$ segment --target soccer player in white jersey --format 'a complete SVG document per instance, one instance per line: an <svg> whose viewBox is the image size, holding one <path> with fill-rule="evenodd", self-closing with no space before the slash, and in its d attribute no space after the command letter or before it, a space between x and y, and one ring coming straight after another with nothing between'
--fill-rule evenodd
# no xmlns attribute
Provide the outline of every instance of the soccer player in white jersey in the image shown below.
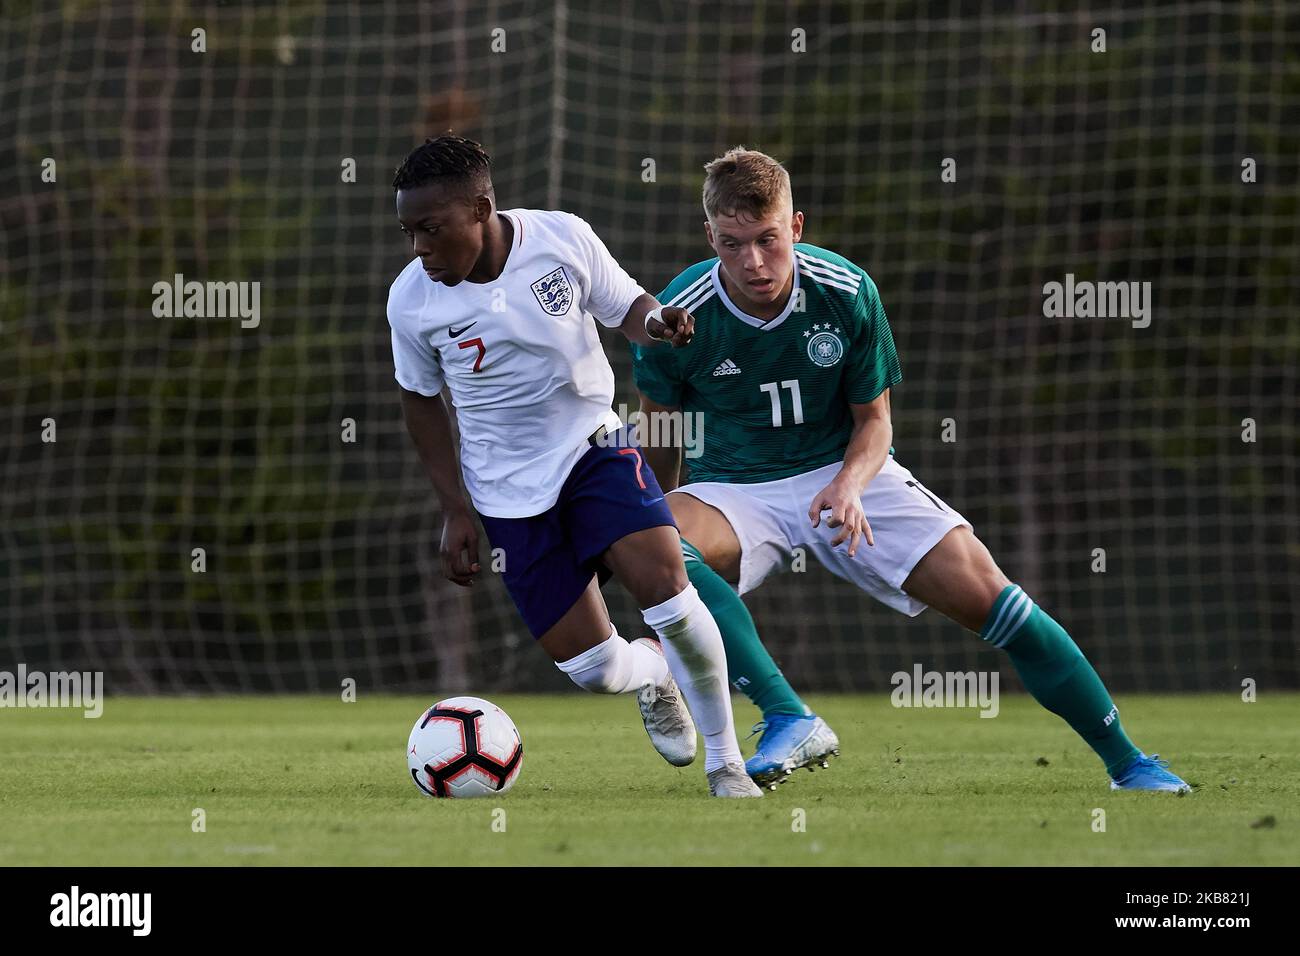
<svg viewBox="0 0 1300 956"><path fill-rule="evenodd" d="M711 566L747 593L803 549L838 576L903 614L915 617L929 605L1007 653L1027 688L1044 707L1063 718L1099 756L1116 789L1187 791L1189 786L1129 740L1101 678L1067 632L1000 570L965 518L923 486L893 457L890 391L902 378L893 338L875 284L864 270L839 254L802 242L804 213L794 211L789 175L768 155L739 147L708 164L703 193L705 236L717 255L687 268L661 293L664 302L688 308L697 319L691 342L671 351L634 346L634 372L645 412L700 412L704 417L704 454L691 462L690 483L677 488L679 453L674 447L647 450L681 531L690 578ZM821 763L840 746L834 732L796 696L763 647L748 616L716 611L734 681L763 709L763 736L747 767L758 782L772 787L798 768ZM711 609L717 601L711 576L697 582Z"/></svg>
<svg viewBox="0 0 1300 956"><path fill-rule="evenodd" d="M717 625L687 577L674 521L642 452L612 410L614 380L594 322L619 330L638 345L666 348L689 342L694 320L684 308L664 309L623 270L585 221L567 212L496 208L488 156L478 143L448 134L422 143L398 168L394 182L397 216L415 256L390 288L387 312L405 421L445 515L440 554L444 576L469 587L480 570L476 511L493 548L504 552L504 584L539 645L577 685L597 693L636 692L650 738L666 760L681 767L695 757L695 722L705 740L705 768L711 795L723 797L762 796L744 769L734 730L723 646ZM625 641L613 627L599 587L611 573L630 591L659 640ZM449 416L440 394L448 388L460 431L460 461L470 502L462 496Z"/></svg>

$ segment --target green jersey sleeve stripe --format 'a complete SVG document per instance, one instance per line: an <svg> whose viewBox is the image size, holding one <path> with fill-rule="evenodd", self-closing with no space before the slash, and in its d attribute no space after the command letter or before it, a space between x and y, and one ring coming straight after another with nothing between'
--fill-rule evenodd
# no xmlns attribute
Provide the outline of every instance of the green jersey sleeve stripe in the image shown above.
<svg viewBox="0 0 1300 956"><path fill-rule="evenodd" d="M711 282L711 272L706 272L703 276L690 285L684 290L672 298L666 305L676 306L699 290L702 284Z"/></svg>
<svg viewBox="0 0 1300 956"><path fill-rule="evenodd" d="M821 285L830 286L845 292L852 296L856 296L858 291L857 287L845 283L816 273L806 266L803 269L804 274Z"/></svg>
<svg viewBox="0 0 1300 956"><path fill-rule="evenodd" d="M836 272L825 262L813 259L801 253L797 253L799 261L805 272L822 282L844 290L856 295L861 282L861 277L850 273Z"/></svg>
<svg viewBox="0 0 1300 956"><path fill-rule="evenodd" d="M858 293L857 289L838 281L829 279L812 273L805 268L802 271L806 279L811 280L819 286L834 288L843 292L851 299L855 298Z"/></svg>
<svg viewBox="0 0 1300 956"><path fill-rule="evenodd" d="M711 284L707 288L703 289L696 297L688 302L682 304L681 307L689 311L695 310L706 301L715 295L715 291Z"/></svg>
<svg viewBox="0 0 1300 956"><path fill-rule="evenodd" d="M820 259L800 250L795 251L805 262L812 263L832 274L837 274L841 277L856 282L862 278L861 273L855 272L851 269L825 259Z"/></svg>

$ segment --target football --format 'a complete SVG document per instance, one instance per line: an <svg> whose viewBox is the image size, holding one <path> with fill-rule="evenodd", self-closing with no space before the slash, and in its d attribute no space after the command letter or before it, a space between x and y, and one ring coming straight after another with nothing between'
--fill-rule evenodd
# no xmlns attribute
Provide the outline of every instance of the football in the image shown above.
<svg viewBox="0 0 1300 956"><path fill-rule="evenodd" d="M505 793L514 785L522 766L522 741L516 726L507 714L494 704L480 698L464 696L440 700L422 714L411 731L407 747L408 771L419 791L430 798L471 798Z"/></svg>

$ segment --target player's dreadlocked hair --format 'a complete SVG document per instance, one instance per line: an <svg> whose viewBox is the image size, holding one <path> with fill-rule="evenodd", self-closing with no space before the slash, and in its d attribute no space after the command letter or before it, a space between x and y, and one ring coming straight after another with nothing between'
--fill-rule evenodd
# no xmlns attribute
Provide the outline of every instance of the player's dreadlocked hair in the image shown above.
<svg viewBox="0 0 1300 956"><path fill-rule="evenodd" d="M490 158L480 143L452 134L446 134L427 140L410 153L396 171L393 185L394 191L419 187L441 180L460 181L474 194L491 194Z"/></svg>

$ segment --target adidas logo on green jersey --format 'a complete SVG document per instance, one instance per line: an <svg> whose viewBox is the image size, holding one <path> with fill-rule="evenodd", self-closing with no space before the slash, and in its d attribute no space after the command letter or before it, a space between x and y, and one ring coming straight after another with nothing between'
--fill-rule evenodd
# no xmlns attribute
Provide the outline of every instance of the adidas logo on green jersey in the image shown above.
<svg viewBox="0 0 1300 956"><path fill-rule="evenodd" d="M721 363L712 373L714 377L729 375L740 374L741 370L732 360L728 358Z"/></svg>

